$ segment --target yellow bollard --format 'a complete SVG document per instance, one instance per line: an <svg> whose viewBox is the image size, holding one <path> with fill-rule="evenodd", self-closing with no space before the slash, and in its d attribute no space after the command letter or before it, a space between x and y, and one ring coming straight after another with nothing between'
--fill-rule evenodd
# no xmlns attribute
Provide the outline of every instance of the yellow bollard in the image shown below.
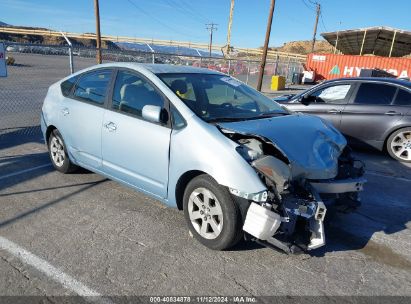
<svg viewBox="0 0 411 304"><path fill-rule="evenodd" d="M278 76L274 75L273 77L272 75L271 86L271 90L276 91L285 89L285 77L281 76Z"/></svg>

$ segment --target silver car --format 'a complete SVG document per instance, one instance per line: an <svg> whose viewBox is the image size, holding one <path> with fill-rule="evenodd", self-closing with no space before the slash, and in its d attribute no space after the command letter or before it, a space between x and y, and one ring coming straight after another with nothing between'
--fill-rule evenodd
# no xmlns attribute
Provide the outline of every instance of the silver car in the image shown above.
<svg viewBox="0 0 411 304"><path fill-rule="evenodd" d="M319 118L290 112L268 98L236 79L215 71L190 67L166 65L148 65L129 63L111 63L95 66L78 72L52 85L47 93L42 110L41 126L53 166L61 173L70 173L80 166L119 182L162 201L168 205L183 210L191 234L204 245L213 249L222 250L233 246L242 238L290 252L315 249L325 244L323 224L328 203L345 210L352 209L359 205L358 193L364 184L362 164L351 156L344 137L329 123Z"/></svg>

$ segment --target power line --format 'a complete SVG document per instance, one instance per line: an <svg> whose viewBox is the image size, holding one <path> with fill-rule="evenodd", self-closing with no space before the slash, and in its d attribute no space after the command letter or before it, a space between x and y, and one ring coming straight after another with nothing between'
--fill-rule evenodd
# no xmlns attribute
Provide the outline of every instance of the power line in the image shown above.
<svg viewBox="0 0 411 304"><path fill-rule="evenodd" d="M163 1L167 2L170 7L174 9L174 8L178 10L182 13L183 13L185 17L189 17L193 20L197 21L199 23L207 22L210 21L199 14L199 13L194 11L194 10L189 9L188 6L182 6L181 3L179 3L173 0L163 0ZM202 19L202 21L198 20L201 19Z"/></svg>
<svg viewBox="0 0 411 304"><path fill-rule="evenodd" d="M191 35L186 32L183 32L172 27L165 23L161 20L147 12L147 11L143 9L134 2L130 0L127 0L132 6L148 17L154 20L163 26L176 33L186 36L190 36L196 38L200 38L199 36L195 36Z"/></svg>
<svg viewBox="0 0 411 304"><path fill-rule="evenodd" d="M304 5L310 10L315 11L315 8L311 7L305 0L301 0Z"/></svg>
<svg viewBox="0 0 411 304"><path fill-rule="evenodd" d="M320 15L321 23L323 28L325 32L329 32L328 31L325 25L323 17L323 13L321 11Z"/></svg>
<svg viewBox="0 0 411 304"><path fill-rule="evenodd" d="M188 3L184 1L183 0L183 5L177 1L173 0L169 0L167 1L171 1L181 9L185 11L191 16L194 18L198 18L202 19L203 22L210 22L210 19L206 16L201 13L195 9Z"/></svg>

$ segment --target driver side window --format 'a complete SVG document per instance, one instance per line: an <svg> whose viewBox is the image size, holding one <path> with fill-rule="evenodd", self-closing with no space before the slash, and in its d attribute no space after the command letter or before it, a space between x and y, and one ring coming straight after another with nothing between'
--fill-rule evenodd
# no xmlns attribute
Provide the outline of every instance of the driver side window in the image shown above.
<svg viewBox="0 0 411 304"><path fill-rule="evenodd" d="M164 105L164 101L162 97L155 89L152 85L143 78L131 72L123 70L120 70L117 75L113 92L112 109L134 115L138 117L142 117L142 110L145 105L153 105L163 107Z"/></svg>
<svg viewBox="0 0 411 304"><path fill-rule="evenodd" d="M348 95L352 85L346 84L343 85L339 85L327 87L319 90L309 95L314 99L315 97L315 103L319 103L340 104L346 104Z"/></svg>

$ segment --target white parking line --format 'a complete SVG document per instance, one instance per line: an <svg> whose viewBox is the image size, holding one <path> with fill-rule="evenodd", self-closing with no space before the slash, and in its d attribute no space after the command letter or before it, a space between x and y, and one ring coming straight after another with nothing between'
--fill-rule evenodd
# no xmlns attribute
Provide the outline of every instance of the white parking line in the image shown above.
<svg viewBox="0 0 411 304"><path fill-rule="evenodd" d="M33 171L35 171L35 170L50 166L53 165L50 163L48 164L46 164L31 168L15 172L11 173L6 175L0 176L0 180L12 177L18 175Z"/></svg>
<svg viewBox="0 0 411 304"><path fill-rule="evenodd" d="M112 303L110 300L102 298L102 296L98 293L57 268L53 266L46 261L38 257L16 244L9 240L5 238L0 236L0 249L7 251L10 254L19 259L24 263L33 267L44 274L60 284L65 288L74 292L78 295L82 297L87 301L91 302L106 303Z"/></svg>

